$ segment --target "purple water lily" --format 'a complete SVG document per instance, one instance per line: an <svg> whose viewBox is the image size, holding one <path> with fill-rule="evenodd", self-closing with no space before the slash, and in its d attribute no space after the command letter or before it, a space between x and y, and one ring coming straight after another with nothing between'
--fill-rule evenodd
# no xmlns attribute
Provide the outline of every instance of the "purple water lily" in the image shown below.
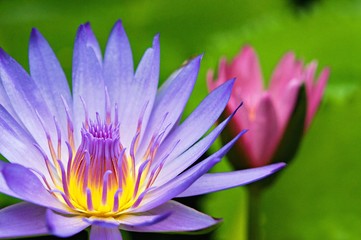
<svg viewBox="0 0 361 240"><path fill-rule="evenodd" d="M220 221L170 199L208 193L249 183L264 177L282 168L284 164L280 163L260 168L224 173L206 173L220 160L243 133L239 133L235 138L209 157L192 166L207 150L230 120L234 113L206 135L208 131L223 111L231 95L233 80L227 81L209 94L181 124L180 117L192 90L197 77L201 56L195 58L177 71L158 89L159 65L159 35L155 36L152 47L147 49L134 74L132 55L128 39L119 20L111 32L103 59L98 43L89 24L81 25L76 36L73 59L72 95L62 69L55 55L46 41L35 28L31 34L29 51L30 75L13 59L0 49L0 133L0 151L11 163L0 162L0 192L26 201L0 210L0 238L53 234L62 237L68 237L90 227L90 239L122 239L119 229L146 232L175 232L194 231L210 227Z"/></svg>

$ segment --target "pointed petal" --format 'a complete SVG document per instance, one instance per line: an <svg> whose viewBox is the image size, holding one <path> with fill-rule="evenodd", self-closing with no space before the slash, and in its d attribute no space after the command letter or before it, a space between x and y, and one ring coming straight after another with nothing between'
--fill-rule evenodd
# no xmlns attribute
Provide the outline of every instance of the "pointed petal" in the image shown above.
<svg viewBox="0 0 361 240"><path fill-rule="evenodd" d="M168 158L172 158L177 156L183 152L191 146L197 141L206 133L219 117L223 111L230 97L234 81L235 80L230 80L209 94L190 115L182 124L174 129L164 141L160 147L158 151L158 155L160 159L166 154L168 154L169 149L179 140L180 140L176 147Z"/></svg>
<svg viewBox="0 0 361 240"><path fill-rule="evenodd" d="M201 57L201 55L193 60L174 74L163 84L158 93L156 99L152 113L149 120L147 129L142 141L142 145L140 148L139 152L144 151L144 148L148 147L149 142L154 133L161 128L160 132L165 131L164 136L166 136L171 129L179 120L188 99L194 86L198 73ZM163 122L162 126L159 125Z"/></svg>
<svg viewBox="0 0 361 240"><path fill-rule="evenodd" d="M133 212L141 212L149 210L162 204L166 202L180 194L188 188L188 187L220 161L222 157L226 154L243 133L241 133L231 141L224 146L218 151L204 160L183 173L174 178L167 183L151 191L144 197L143 201L140 206L136 208Z"/></svg>
<svg viewBox="0 0 361 240"><path fill-rule="evenodd" d="M85 29L87 36L87 47L89 47L93 50L100 65L102 65L102 56L101 52L100 47L96 38L93 32L92 31L91 26L89 22L88 22L83 25Z"/></svg>
<svg viewBox="0 0 361 240"><path fill-rule="evenodd" d="M10 196L17 197L18 197L7 185L3 175L2 172L2 171L6 165L10 164L8 163L6 163L0 160L0 193L2 193Z"/></svg>
<svg viewBox="0 0 361 240"><path fill-rule="evenodd" d="M1 154L12 163L17 163L29 168L37 170L43 173L48 178L47 170L45 164L41 162L43 158L36 148L34 147L35 141L23 127L8 113L4 107L0 105L0 130L1 134L0 143Z"/></svg>
<svg viewBox="0 0 361 240"><path fill-rule="evenodd" d="M0 82L0 105L2 105L13 117L18 123L22 124L12 105L8 95L7 94L2 84L1 79Z"/></svg>
<svg viewBox="0 0 361 240"><path fill-rule="evenodd" d="M142 212L147 211L160 205L163 204L178 195L190 186L197 179L204 174L216 164L221 160L218 158L210 158L209 160L205 160L195 166L189 170L175 178L166 184L154 190L149 192L144 198L140 206L133 210L132 212Z"/></svg>
<svg viewBox="0 0 361 240"><path fill-rule="evenodd" d="M311 86L312 90L307 92L308 98L308 104L307 115L305 125L307 130L310 125L315 114L321 101L330 73L330 69L329 68L325 68L321 73L315 86ZM306 89L308 84L311 84L306 81Z"/></svg>
<svg viewBox="0 0 361 240"><path fill-rule="evenodd" d="M39 205L53 209L62 212L67 212L66 207L50 193L48 192L35 174L28 169L20 165L16 164L7 164L2 171L2 172L8 186L20 199Z"/></svg>
<svg viewBox="0 0 361 240"><path fill-rule="evenodd" d="M83 230L90 225L90 224L84 221L82 217L78 216L69 216L61 215L52 211L52 210L48 209L46 212L46 217L47 229L48 227L50 233L59 237L68 237L73 235Z"/></svg>
<svg viewBox="0 0 361 240"><path fill-rule="evenodd" d="M148 212L141 213L136 215L132 214L128 215L124 215L118 222L122 225L125 225L131 227L139 227L150 226L162 221L170 216L171 214L170 210L167 212L163 212L155 214Z"/></svg>
<svg viewBox="0 0 361 240"><path fill-rule="evenodd" d="M4 208L0 210L0 238L9 238L26 237L40 235L48 234L48 231L46 227L45 218L46 208L31 204L31 203L22 202L8 207Z"/></svg>
<svg viewBox="0 0 361 240"><path fill-rule="evenodd" d="M116 103L123 105L127 102L127 98L129 91L129 85L133 78L134 73L132 52L130 46L128 38L125 32L120 20L115 23L115 24L111 33L109 37L105 52L104 63L104 80L107 87L112 105L113 107L115 102Z"/></svg>
<svg viewBox="0 0 361 240"><path fill-rule="evenodd" d="M63 103L62 97L69 107L72 101L69 86L62 68L56 56L46 40L37 29L32 29L29 45L29 59L31 76L34 80L35 83L40 90L44 98L47 102L52 115L56 116L59 126L63 128L62 134L65 136L66 132L66 113L64 107L62 109Z"/></svg>
<svg viewBox="0 0 361 240"><path fill-rule="evenodd" d="M262 74L257 55L251 46L245 46L237 56L233 59L231 66L229 66L227 73L229 78L236 78L235 86L233 92L233 96L238 98L240 97L242 98L238 100L254 102L257 102L257 98L262 91L263 87L263 79Z"/></svg>
<svg viewBox="0 0 361 240"><path fill-rule="evenodd" d="M282 92L276 95L271 94L275 109L278 117L279 125L279 126L282 132L284 130L295 107L297 99L298 91L299 93L302 83L297 79L293 79L288 82L286 86L283 87Z"/></svg>
<svg viewBox="0 0 361 240"><path fill-rule="evenodd" d="M74 116L75 132L80 132L80 129L85 118L84 106L82 100L83 99L90 118L94 118L97 111L103 118L105 111L105 90L101 65L97 56L97 47L94 46L94 36L89 25L81 25L78 30L75 42L73 60L73 97L74 99L73 110L76 114ZM77 143L79 143L80 139L76 139ZM79 134L74 135L79 138Z"/></svg>
<svg viewBox="0 0 361 240"><path fill-rule="evenodd" d="M304 79L303 78L302 67L303 69L303 62L295 59L294 53L290 52L285 54L275 69L270 83L269 93L271 94L278 116L280 129L284 129L286 126L289 119L290 115L293 110L297 96L298 91Z"/></svg>
<svg viewBox="0 0 361 240"><path fill-rule="evenodd" d="M272 76L270 84L270 92L276 96L279 94L282 94L282 92L285 86L287 86L288 82L294 79L297 79L300 83L302 80L302 72L303 64L301 61L297 61L295 57L294 53L290 52L286 54L285 54L278 64L273 73Z"/></svg>
<svg viewBox="0 0 361 240"><path fill-rule="evenodd" d="M169 201L162 205L148 211L148 213L157 215L161 215L166 213L170 211L172 213L165 219L157 223L151 225L143 226L137 226L133 227L127 226L122 225L121 228L129 231L144 232L183 232L196 231L208 228L220 222L220 220L213 219L213 218L195 210L179 203L174 201Z"/></svg>
<svg viewBox="0 0 361 240"><path fill-rule="evenodd" d="M245 140L250 148L249 151L252 155L251 159L253 160L251 164L252 167L256 167L263 166L269 163L270 160L275 151L275 149L278 144L280 140L281 133L279 128L279 124L277 116L274 105L269 94L265 93L260 101L255 113L255 118L250 124L249 128L249 132L245 136Z"/></svg>
<svg viewBox="0 0 361 240"><path fill-rule="evenodd" d="M108 228L95 225L94 224L91 228L90 235L90 240L122 240L122 237L119 229L117 228Z"/></svg>
<svg viewBox="0 0 361 240"><path fill-rule="evenodd" d="M206 174L201 177L182 193L176 197L186 197L199 195L231 188L248 184L263 178L278 171L286 166L283 162L274 164L257 168L242 170L223 173L214 173Z"/></svg>
<svg viewBox="0 0 361 240"><path fill-rule="evenodd" d="M171 160L166 160L163 168L155 182L155 185L161 185L169 181L189 167L205 153L217 138L218 136L223 130L227 125L234 115L234 113L221 123L210 133L205 137L195 144L182 154L176 158Z"/></svg>
<svg viewBox="0 0 361 240"><path fill-rule="evenodd" d="M126 102L119 103L119 110L120 132L123 133L121 141L124 146L129 147L132 140L137 130L138 121L140 118L145 107L146 107L142 120L142 129L145 129L151 112L157 91L159 75L159 34L154 37L152 49L151 48L146 51L136 71L134 79L130 84L130 89L131 95L129 95Z"/></svg>
<svg viewBox="0 0 361 240"><path fill-rule="evenodd" d="M1 49L0 50L0 78L14 109L24 125L31 134L31 135L35 137L41 147L46 150L49 146L44 133L42 130L43 128L39 120L38 115L40 115L52 138L56 133L53 117L40 91L33 80L19 64Z"/></svg>

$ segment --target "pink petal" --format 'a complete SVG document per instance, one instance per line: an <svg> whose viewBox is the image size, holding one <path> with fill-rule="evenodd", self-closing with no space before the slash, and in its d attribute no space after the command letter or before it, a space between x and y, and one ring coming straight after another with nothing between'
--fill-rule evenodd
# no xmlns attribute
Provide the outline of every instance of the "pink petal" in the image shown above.
<svg viewBox="0 0 361 240"><path fill-rule="evenodd" d="M288 82L294 79L298 79L298 81L302 82L302 73L303 63L300 61L296 61L294 53L290 52L286 54L285 54L275 69L271 79L270 86L269 88L271 93L276 96L282 92L285 86L287 86Z"/></svg>
<svg viewBox="0 0 361 240"><path fill-rule="evenodd" d="M300 90L302 82L295 78L291 80L283 87L282 91L275 95L271 93L272 101L273 99L275 109L279 120L279 128L282 133L285 129L292 113L295 107L299 90Z"/></svg>
<svg viewBox="0 0 361 240"><path fill-rule="evenodd" d="M250 164L253 167L263 166L269 163L272 157L279 142L280 138L280 129L279 122L273 101L268 93L265 93L260 100L259 104L255 110L254 116L250 118L249 132L242 138L248 147L247 151L251 154L250 157L252 161Z"/></svg>
<svg viewBox="0 0 361 240"><path fill-rule="evenodd" d="M259 63L258 58L253 48L249 46L245 46L241 51L240 54L235 57L232 63L228 69L227 75L229 79L230 78L236 77L235 87L232 96L238 98L243 101L247 101L251 103L257 102L261 92L263 88L263 81L262 74Z"/></svg>
<svg viewBox="0 0 361 240"><path fill-rule="evenodd" d="M311 88L311 90L307 92L308 104L306 120L305 124L306 128L305 127L306 131L310 125L315 114L317 110L323 95L328 79L330 73L330 69L329 68L325 68L321 73L316 84L315 85L307 86L310 83L306 82L306 89Z"/></svg>

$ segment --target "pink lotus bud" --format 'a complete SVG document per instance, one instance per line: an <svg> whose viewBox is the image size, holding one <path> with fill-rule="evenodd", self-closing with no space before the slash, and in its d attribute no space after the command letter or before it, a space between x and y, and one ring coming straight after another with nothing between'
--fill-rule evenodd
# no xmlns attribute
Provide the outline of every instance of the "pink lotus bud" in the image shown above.
<svg viewBox="0 0 361 240"><path fill-rule="evenodd" d="M317 81L314 80L317 66L316 61L306 66L303 62L296 59L293 53L286 53L274 71L268 89L264 89L262 74L257 55L251 46L245 46L229 65L224 58L221 59L218 72L218 78L214 80L213 71L209 71L207 76L208 88L212 90L231 78L237 77L231 97L226 109L226 114L232 113L242 101L243 107L230 123L226 132L222 137L225 141L245 128L249 130L237 143L229 157L234 165L239 168L264 166L272 162L284 161L288 162L292 158L296 151L303 133L308 129L321 100L329 74L329 68L323 69Z"/></svg>

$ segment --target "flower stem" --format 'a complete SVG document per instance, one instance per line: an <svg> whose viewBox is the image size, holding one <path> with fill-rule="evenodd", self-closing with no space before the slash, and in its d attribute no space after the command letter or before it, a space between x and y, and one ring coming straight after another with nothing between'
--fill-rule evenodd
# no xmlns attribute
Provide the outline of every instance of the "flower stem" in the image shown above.
<svg viewBox="0 0 361 240"><path fill-rule="evenodd" d="M259 184L252 184L247 186L248 192L248 240L259 240L263 239L262 235L262 231L260 217L260 203L262 191L262 186L261 188Z"/></svg>

